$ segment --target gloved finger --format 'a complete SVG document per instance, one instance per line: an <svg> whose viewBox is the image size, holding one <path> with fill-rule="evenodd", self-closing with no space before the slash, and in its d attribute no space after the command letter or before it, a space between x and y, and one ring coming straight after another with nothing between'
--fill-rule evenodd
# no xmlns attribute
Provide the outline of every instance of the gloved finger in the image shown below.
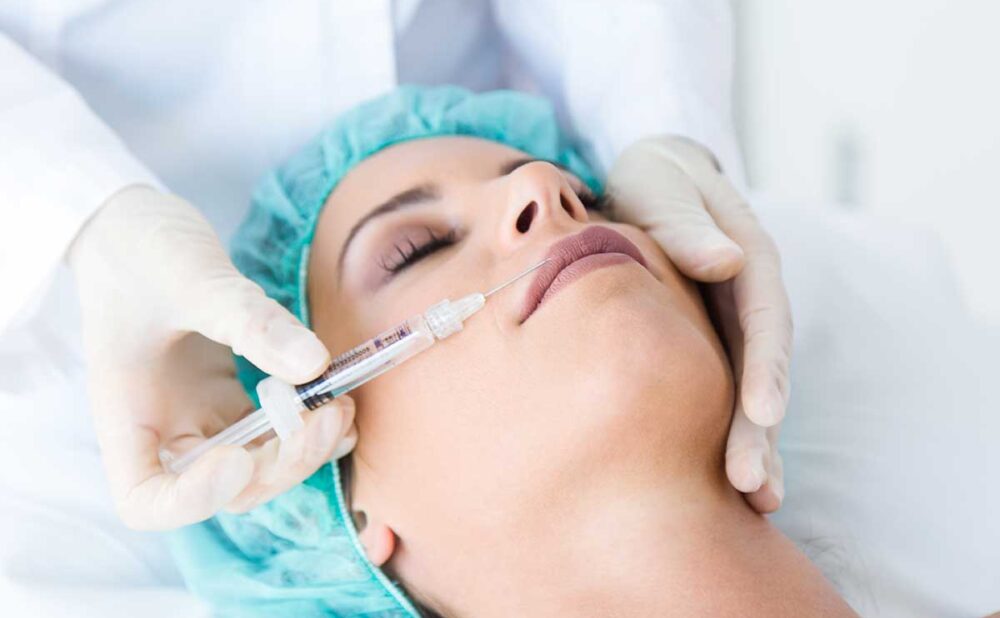
<svg viewBox="0 0 1000 618"><path fill-rule="evenodd" d="M240 448L209 452L181 476L166 473L160 461L159 450L164 441L170 441L186 433L196 437L187 446L200 442L203 424L197 417L212 414L209 407L202 408L203 413L177 419L171 409L162 405L162 400L167 394L156 376L141 376L106 365L96 370L90 384L94 411L93 417L96 434L116 507L125 523L135 529L168 529L196 522L209 517L241 491L252 476L252 458ZM205 400L188 405L201 405L214 400L224 382L210 379L211 387L205 390Z"/></svg>
<svg viewBox="0 0 1000 618"><path fill-rule="evenodd" d="M172 339L178 332L195 331L231 348L268 373L294 384L305 382L317 376L329 362L329 354L318 338L275 301L267 298L260 287L243 276L235 267L208 221L198 210L184 200L143 187L135 187L124 191L102 208L81 241L74 244L71 259L79 278L95 270L99 285L84 285L82 291L94 286L107 294L110 285L131 267L136 280L125 300L140 299L132 313L140 313L142 332L136 338L148 343ZM114 256L115 272L93 266L109 263L108 255Z"/></svg>
<svg viewBox="0 0 1000 618"><path fill-rule="evenodd" d="M772 453L767 482L757 491L746 495L746 501L758 512L764 514L775 512L780 508L784 497L783 464L781 456L776 451Z"/></svg>
<svg viewBox="0 0 1000 618"><path fill-rule="evenodd" d="M230 427L254 411L254 407L243 391L237 380L233 380L233 384L227 386L229 393L223 392L221 385L215 387L216 394L212 399L200 406L184 410L177 414L178 418L168 427L160 429L160 454L162 462L168 459L176 461L195 449L206 440Z"/></svg>
<svg viewBox="0 0 1000 618"><path fill-rule="evenodd" d="M781 278L780 257L772 239L763 229L750 207L740 194L695 144L681 140L661 140L658 144L665 158L671 158L687 175L704 198L706 207L723 232L744 250L745 266L734 282L735 300L745 343L743 373L741 380L742 398L748 417L758 424L768 426L778 423L783 417L789 394L788 372L791 352L792 326L790 306Z"/></svg>
<svg viewBox="0 0 1000 618"><path fill-rule="evenodd" d="M236 375L231 353L225 346L212 342L201 336L192 336L210 345L195 349L179 349L176 357L163 364L155 379L165 386L156 401L145 400L161 409L160 422L156 424L163 445L182 435L213 436L236 422L255 408ZM135 416L139 404L144 402L137 401L128 409ZM222 355L222 359L213 359L217 352Z"/></svg>
<svg viewBox="0 0 1000 618"><path fill-rule="evenodd" d="M742 249L721 230L708 211L699 191L685 172L668 152L663 142L652 139L638 142L622 153L609 174L608 180L609 192L613 195L615 207L614 218L623 222L636 225L649 233L665 251L675 265L686 275L693 279L706 282L717 282L729 279L741 270L744 256Z"/></svg>
<svg viewBox="0 0 1000 618"><path fill-rule="evenodd" d="M349 433L354 421L355 406L352 398L342 396L314 411L304 414L304 427L285 440L273 439L263 446L252 450L255 466L253 478L242 493L225 506L227 511L237 513L249 511L305 480L324 464L332 460L337 449Z"/></svg>
<svg viewBox="0 0 1000 618"><path fill-rule="evenodd" d="M739 384L742 372L743 342L739 329L731 282L709 286L706 299L715 314L724 339L728 344L730 356L734 365L734 377L737 382L734 412L727 441L726 454L726 473L731 484L739 491L751 495L761 489L767 478L767 466L766 455L769 449L768 429L756 425L746 416L740 395Z"/></svg>
<svg viewBox="0 0 1000 618"><path fill-rule="evenodd" d="M769 455L766 459L765 464L767 475L767 480L759 489L746 495L747 502L758 512L763 514L773 512L779 509L784 498L783 461L778 451L778 436L779 426L767 428L766 433L769 446Z"/></svg>
<svg viewBox="0 0 1000 618"><path fill-rule="evenodd" d="M743 250L719 231L714 221L701 204L699 195L694 191L697 202L674 200L662 207L661 222L647 231L665 251L671 260L683 274L696 281L709 282L718 282L730 279L743 268L744 256Z"/></svg>
<svg viewBox="0 0 1000 618"><path fill-rule="evenodd" d="M331 456L331 460L337 460L348 454L353 450L357 443L358 437L358 433L356 424L352 423L348 432L343 437Z"/></svg>
<svg viewBox="0 0 1000 618"><path fill-rule="evenodd" d="M733 283L734 299L744 340L744 361L741 382L742 401L748 417L761 426L776 425L783 417L790 393L789 371L793 330L790 305L781 276L780 257L772 239L761 227L747 204L725 179L720 176L705 192L709 207L722 228L742 246L746 253L746 264Z"/></svg>
<svg viewBox="0 0 1000 618"><path fill-rule="evenodd" d="M769 483L776 494L779 507L782 503L785 495L783 457L775 450L772 456L772 468L769 477Z"/></svg>
<svg viewBox="0 0 1000 618"><path fill-rule="evenodd" d="M199 522L212 516L243 491L253 474L253 460L245 450L234 446L219 446L204 455L182 474L176 475L160 472L153 475L124 492L116 501L116 508L122 520L131 528L142 530L167 530Z"/></svg>
<svg viewBox="0 0 1000 618"><path fill-rule="evenodd" d="M770 478L759 490L745 495L745 499L755 511L761 514L773 513L779 509L781 505L781 499Z"/></svg>
<svg viewBox="0 0 1000 618"><path fill-rule="evenodd" d="M276 301L268 297L258 285L243 277L233 268L229 275L213 277L206 290L189 300L189 306L181 309L187 319L183 327L199 332L209 338L228 346L267 373L292 384L301 384L318 376L330 362L329 353L319 338Z"/></svg>
<svg viewBox="0 0 1000 618"><path fill-rule="evenodd" d="M776 262L766 258L750 260L744 270L733 283L734 298L744 339L744 361L741 387L743 403L749 417L756 423L763 426L771 426L781 422L790 394L789 366L791 358L792 336L791 314Z"/></svg>
<svg viewBox="0 0 1000 618"><path fill-rule="evenodd" d="M728 438L725 457L727 478L738 491L747 494L758 491L767 480L767 461L770 451L765 428L755 424L744 414L741 403L737 403Z"/></svg>

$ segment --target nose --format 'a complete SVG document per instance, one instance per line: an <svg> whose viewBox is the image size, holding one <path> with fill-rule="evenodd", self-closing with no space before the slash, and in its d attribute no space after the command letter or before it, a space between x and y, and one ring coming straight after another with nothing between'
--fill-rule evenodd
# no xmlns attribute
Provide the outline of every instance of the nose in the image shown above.
<svg viewBox="0 0 1000 618"><path fill-rule="evenodd" d="M509 174L507 200L499 228L499 241L506 253L512 253L526 243L535 242L539 234L551 234L570 229L577 223L586 223L589 219L586 209L562 172L551 163L536 161L521 166Z"/></svg>

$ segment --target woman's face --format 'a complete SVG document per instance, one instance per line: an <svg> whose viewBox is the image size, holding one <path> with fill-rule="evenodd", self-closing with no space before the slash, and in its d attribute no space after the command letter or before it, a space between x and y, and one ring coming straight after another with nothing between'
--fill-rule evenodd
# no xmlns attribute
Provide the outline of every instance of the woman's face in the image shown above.
<svg viewBox="0 0 1000 618"><path fill-rule="evenodd" d="M718 463L731 409L732 387L727 361L695 288L676 271L650 237L635 227L614 223L586 206L590 201L580 180L548 163L535 161L513 148L474 138L449 137L412 141L386 149L355 167L334 190L319 221L309 268L309 292L314 328L335 355L437 302L487 290L544 259L556 243L590 229L577 246L615 252L583 258L561 273L540 304L533 302L542 291L531 274L489 299L485 308L466 322L464 330L355 392L359 441L354 455L353 508L393 530L397 544L390 565L411 586L445 597L471 588L482 569L516 568L531 571L535 554L546 551L586 509L598 508L595 488L663 482ZM617 236L592 231L599 226L620 234L639 250L631 255Z"/></svg>

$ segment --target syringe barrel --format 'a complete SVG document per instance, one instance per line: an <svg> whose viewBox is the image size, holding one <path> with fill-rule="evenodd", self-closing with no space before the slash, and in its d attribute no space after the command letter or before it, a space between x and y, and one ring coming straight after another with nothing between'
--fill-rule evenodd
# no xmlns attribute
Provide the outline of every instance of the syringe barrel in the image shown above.
<svg viewBox="0 0 1000 618"><path fill-rule="evenodd" d="M236 444L242 446L273 429L280 439L285 440L304 424L300 414L307 409L315 409L343 394L369 381L433 345L436 333L423 315L417 315L384 332L335 358L321 376L310 382L295 386L285 383L274 377L269 377L259 383L257 389L261 409L205 441L179 458L166 450L161 450L161 460L166 468L179 474L199 457L218 444Z"/></svg>
<svg viewBox="0 0 1000 618"><path fill-rule="evenodd" d="M261 381L256 388L262 408L222 432L205 440L179 458L163 448L160 454L164 467L180 473L197 458L219 443L244 445L272 430L283 440L304 425L300 415L305 409L315 410L338 396L362 385L433 345L436 340L444 339L462 330L464 321L483 308L487 297L538 268L549 260L545 260L487 293L473 293L453 301L444 300L428 308L424 313L411 318L335 358L321 376L309 382L294 386L271 377Z"/></svg>
<svg viewBox="0 0 1000 618"><path fill-rule="evenodd" d="M367 382L433 345L435 337L423 315L417 315L384 332L335 358L327 369L315 380L296 386L295 390L303 406L310 409L316 409L334 398Z"/></svg>

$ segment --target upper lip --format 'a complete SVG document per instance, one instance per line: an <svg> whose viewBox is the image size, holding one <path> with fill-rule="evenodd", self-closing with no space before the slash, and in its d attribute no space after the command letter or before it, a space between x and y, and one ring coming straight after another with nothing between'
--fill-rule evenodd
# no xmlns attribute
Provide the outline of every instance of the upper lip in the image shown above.
<svg viewBox="0 0 1000 618"><path fill-rule="evenodd" d="M552 283L562 270L574 262L590 255L605 253L619 253L629 256L644 267L648 267L646 261L638 247L619 232L600 225L594 225L578 233L564 238L554 243L550 248L546 256L549 261L539 268L525 296L520 318L522 323L535 311Z"/></svg>

